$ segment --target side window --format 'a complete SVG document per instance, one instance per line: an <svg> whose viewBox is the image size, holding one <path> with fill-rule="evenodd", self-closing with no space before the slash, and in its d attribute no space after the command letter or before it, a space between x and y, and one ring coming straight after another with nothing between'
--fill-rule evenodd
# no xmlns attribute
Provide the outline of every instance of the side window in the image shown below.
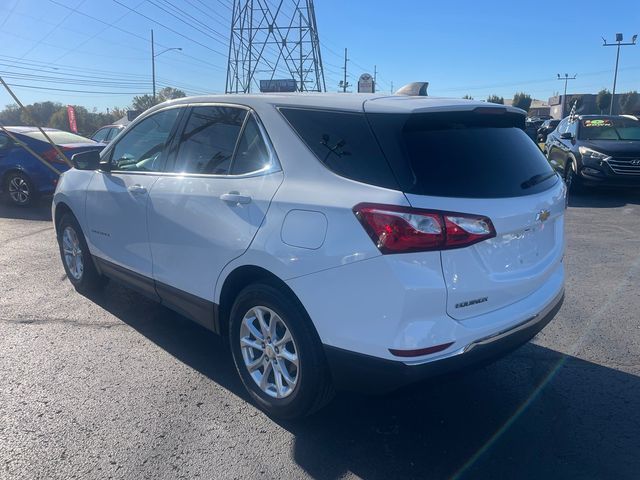
<svg viewBox="0 0 640 480"><path fill-rule="evenodd" d="M112 151L111 160L113 170L136 171L161 171L162 167L163 153L168 145L172 128L180 112L180 108L171 108L154 114L146 118L129 130L116 144Z"/></svg>
<svg viewBox="0 0 640 480"><path fill-rule="evenodd" d="M211 106L202 106L192 108L180 139L180 143L174 166L169 170L178 173L216 174L221 175L228 174L233 154L239 134L247 112L243 109L233 107Z"/></svg>
<svg viewBox="0 0 640 480"><path fill-rule="evenodd" d="M557 133L560 134L561 134L567 131L568 123L568 119L563 119L559 124L557 128Z"/></svg>
<svg viewBox="0 0 640 480"><path fill-rule="evenodd" d="M307 146L326 167L338 175L361 182L382 187L398 189L397 182L373 134L364 114L358 113L323 110L312 110L293 108L281 108L280 111Z"/></svg>
<svg viewBox="0 0 640 480"><path fill-rule="evenodd" d="M272 163L271 155L263 137L257 122L253 115L249 115L246 122L232 163L231 174L237 175L259 171L268 168Z"/></svg>
<svg viewBox="0 0 640 480"><path fill-rule="evenodd" d="M120 129L115 127L111 127L113 128L110 128L108 134L106 138L106 141L109 141L116 137L117 135L120 131Z"/></svg>
<svg viewBox="0 0 640 480"><path fill-rule="evenodd" d="M576 138L577 134L577 126L578 122L577 120L568 123L567 131L571 133L574 138Z"/></svg>
<svg viewBox="0 0 640 480"><path fill-rule="evenodd" d="M101 128L93 135L92 139L96 141L97 142L103 142L107 140L107 137L110 131L110 128Z"/></svg>

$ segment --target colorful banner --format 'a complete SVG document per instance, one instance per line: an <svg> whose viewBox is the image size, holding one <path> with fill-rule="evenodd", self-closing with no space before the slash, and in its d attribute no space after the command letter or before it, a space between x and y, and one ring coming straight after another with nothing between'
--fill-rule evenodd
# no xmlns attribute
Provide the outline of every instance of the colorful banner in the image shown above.
<svg viewBox="0 0 640 480"><path fill-rule="evenodd" d="M69 105L67 108L68 117L70 129L73 133L78 133L76 119L75 111L73 106Z"/></svg>

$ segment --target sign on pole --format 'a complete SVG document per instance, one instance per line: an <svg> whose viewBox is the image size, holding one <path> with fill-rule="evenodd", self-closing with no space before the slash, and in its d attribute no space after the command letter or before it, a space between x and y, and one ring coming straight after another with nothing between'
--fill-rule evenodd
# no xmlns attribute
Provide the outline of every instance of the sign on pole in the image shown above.
<svg viewBox="0 0 640 480"><path fill-rule="evenodd" d="M375 93L375 87L374 83L373 78L370 74L365 73L360 76L358 83L358 93Z"/></svg>
<svg viewBox="0 0 640 480"><path fill-rule="evenodd" d="M78 133L76 119L75 111L73 106L69 105L67 108L68 117L70 129L73 133Z"/></svg>

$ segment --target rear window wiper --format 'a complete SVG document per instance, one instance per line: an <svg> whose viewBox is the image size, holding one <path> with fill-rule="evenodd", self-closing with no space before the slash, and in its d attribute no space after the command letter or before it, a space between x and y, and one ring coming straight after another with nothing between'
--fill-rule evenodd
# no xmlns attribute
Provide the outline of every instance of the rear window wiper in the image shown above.
<svg viewBox="0 0 640 480"><path fill-rule="evenodd" d="M556 172L549 172L542 174L537 174L533 176L526 181L522 182L521 187L522 189L526 189L534 186L556 175Z"/></svg>

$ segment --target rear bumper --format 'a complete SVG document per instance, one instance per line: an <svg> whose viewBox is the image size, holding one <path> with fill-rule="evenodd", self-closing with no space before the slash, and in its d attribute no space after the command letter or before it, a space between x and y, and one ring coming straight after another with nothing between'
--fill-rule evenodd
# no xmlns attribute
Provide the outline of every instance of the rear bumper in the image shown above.
<svg viewBox="0 0 640 480"><path fill-rule="evenodd" d="M478 338L461 349L444 357L424 363L411 365L403 362L379 358L325 345L325 352L337 389L363 391L373 393L383 393L436 376L461 370L465 368L491 361L505 355L527 342L545 327L557 314L564 300L564 291L561 291L542 311L515 325L486 337Z"/></svg>

